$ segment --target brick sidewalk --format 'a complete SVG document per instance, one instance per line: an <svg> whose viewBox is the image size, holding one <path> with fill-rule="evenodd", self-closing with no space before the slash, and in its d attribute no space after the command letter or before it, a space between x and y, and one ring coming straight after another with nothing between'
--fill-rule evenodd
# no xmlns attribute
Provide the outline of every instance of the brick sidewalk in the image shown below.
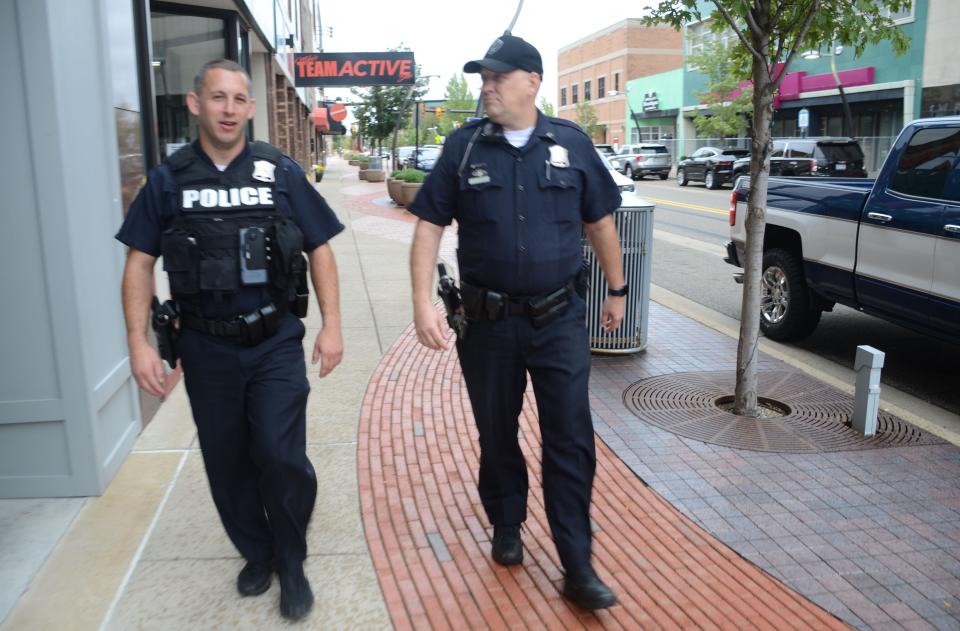
<svg viewBox="0 0 960 631"><path fill-rule="evenodd" d="M477 436L454 350L438 354L421 347L409 327L386 353L371 380L362 406L358 444L358 473L364 526L371 554L396 629L495 628L770 628L845 628L844 624L732 551L652 491L600 440L592 515L595 526L594 557L598 571L618 593L621 605L595 614L574 608L559 596L562 574L547 527L540 484L539 456L540 442L531 390L527 393L521 421L521 443L531 475L529 518L524 527L525 564L518 568L499 567L489 559L490 535L476 489Z"/></svg>

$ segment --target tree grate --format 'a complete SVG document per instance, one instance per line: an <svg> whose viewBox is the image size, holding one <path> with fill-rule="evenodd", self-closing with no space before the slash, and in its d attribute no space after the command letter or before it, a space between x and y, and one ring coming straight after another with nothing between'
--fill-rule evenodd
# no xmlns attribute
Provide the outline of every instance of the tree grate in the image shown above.
<svg viewBox="0 0 960 631"><path fill-rule="evenodd" d="M734 394L735 374L726 371L677 373L644 379L629 386L622 395L625 406L641 420L677 435L707 443L742 449L770 452L797 453L830 452L902 446L940 444L944 441L911 425L891 414L879 411L877 422L877 434L865 438L849 426L855 403L852 396L799 372L771 371L758 375L758 394L783 404L788 413L774 418L756 419L735 415L718 407L717 400Z"/></svg>

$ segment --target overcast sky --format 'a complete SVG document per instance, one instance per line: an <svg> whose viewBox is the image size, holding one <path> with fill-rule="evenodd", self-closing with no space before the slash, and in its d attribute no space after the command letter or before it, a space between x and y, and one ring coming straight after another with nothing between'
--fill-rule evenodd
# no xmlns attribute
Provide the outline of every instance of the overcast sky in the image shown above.
<svg viewBox="0 0 960 631"><path fill-rule="evenodd" d="M461 73L465 61L482 58L489 45L507 28L517 9L518 0L483 0L476 2L453 0L430 2L403 2L383 0L362 0L353 2L320 2L321 21L324 27L323 45L325 52L378 52L404 44L412 50L423 75L440 75L431 79L427 99L441 99L450 76ZM625 2L621 0L524 0L522 10L512 33L536 46L543 58L545 75L540 94L556 106L557 49L629 17L639 17L646 2ZM475 98L479 93L479 75L465 75ZM350 96L349 91L326 89L329 98ZM333 27L333 37L329 37L326 27Z"/></svg>

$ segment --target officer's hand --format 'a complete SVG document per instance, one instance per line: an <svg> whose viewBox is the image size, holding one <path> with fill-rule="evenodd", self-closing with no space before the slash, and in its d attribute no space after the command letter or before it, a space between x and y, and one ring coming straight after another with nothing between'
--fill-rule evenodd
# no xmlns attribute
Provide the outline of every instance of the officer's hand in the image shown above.
<svg viewBox="0 0 960 631"><path fill-rule="evenodd" d="M426 347L436 351L446 350L449 345L447 338L450 330L444 318L433 303L428 303L421 305L415 305L414 309L415 325L417 336L420 343Z"/></svg>
<svg viewBox="0 0 960 631"><path fill-rule="evenodd" d="M608 296L604 301L602 308L601 321L600 320L601 327L605 332L609 333L617 329L621 324L624 317L626 297Z"/></svg>
<svg viewBox="0 0 960 631"><path fill-rule="evenodd" d="M149 343L145 340L130 347L131 363L131 370L136 381L141 388L150 394L160 397L168 393L167 384L167 377L163 362L158 353Z"/></svg>
<svg viewBox="0 0 960 631"><path fill-rule="evenodd" d="M341 362L343 354L343 340L341 330L337 327L325 326L318 332L315 342L312 359L312 364L315 365L320 361L320 368L319 377L322 378L329 374Z"/></svg>

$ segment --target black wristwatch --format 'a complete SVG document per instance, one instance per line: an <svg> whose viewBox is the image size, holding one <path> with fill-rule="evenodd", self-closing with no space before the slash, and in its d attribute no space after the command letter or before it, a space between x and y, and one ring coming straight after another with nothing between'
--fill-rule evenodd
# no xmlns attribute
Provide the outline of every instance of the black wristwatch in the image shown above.
<svg viewBox="0 0 960 631"><path fill-rule="evenodd" d="M608 288L608 296L621 297L625 297L628 293L628 285L624 284L621 288L618 289Z"/></svg>

